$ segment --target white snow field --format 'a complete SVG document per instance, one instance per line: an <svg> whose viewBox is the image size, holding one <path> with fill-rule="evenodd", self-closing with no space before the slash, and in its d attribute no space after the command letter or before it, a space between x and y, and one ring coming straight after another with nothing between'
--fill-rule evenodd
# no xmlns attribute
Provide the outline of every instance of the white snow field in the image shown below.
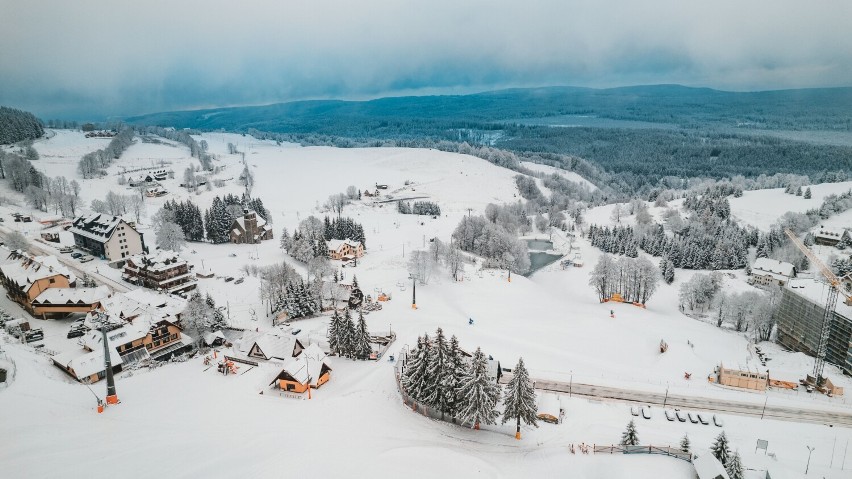
<svg viewBox="0 0 852 479"><path fill-rule="evenodd" d="M811 185L812 199L805 199L800 196L785 194L783 188L760 190L744 191L741 198L729 197L732 216L744 224L750 224L764 231L768 231L778 218L788 211L803 213L810 209L819 208L825 197L831 194L841 194L849 191L852 186L852 182L842 182L838 183L828 183ZM848 216L844 224L851 224ZM829 222L835 223L834 219L830 217Z"/></svg>
<svg viewBox="0 0 852 479"><path fill-rule="evenodd" d="M757 394L714 386L705 380L717 364L753 364L746 337L680 313L676 291L694 273L678 270L674 285L662 285L645 310L628 304L599 304L587 278L600 253L580 237L574 241L587 267L562 270L556 263L527 278L468 266L463 282L454 282L445 271L435 271L427 285L417 285L417 310L411 310L411 287L405 267L411 251L428 245L431 237L447 241L462 215L481 213L486 204L518 201L512 172L473 157L422 149L342 149L283 145L232 134L205 134L223 180L240 176L240 155L227 155L226 143L234 142L256 174L254 193L270 211L277 239L257 245L188 244L181 254L197 268L212 270L217 277L199 280L199 289L227 307L233 325L262 331L272 328L253 276L238 286L222 278L243 275L239 269L246 264L266 265L284 261L305 269L282 252L277 242L282 228L291 229L307 216L329 214L317 211L330 194L339 193L352 183L361 190L388 183L387 193L399 198L426 197L442 206L441 218L397 214L394 202L380 206L369 200L355 202L343 211L365 226L367 253L355 268L340 269L349 277L355 273L365 293L389 292L394 299L366 317L372 333L392 329L399 335L388 354L395 354L422 334L442 327L447 335L457 335L464 349L480 347L510 369L522 355L533 377L766 404L837 410L852 408L849 399L779 393ZM390 361L356 362L331 357L332 379L307 401L280 397L267 386L278 372L275 365L242 366L238 375L222 376L202 364L201 358L118 375L117 386L121 404L97 415L93 393L55 367L44 353L0 339L0 344L17 366L16 380L0 392L0 476L9 477L148 477L157 474L173 477L264 477L310 474L320 477L460 477L694 478L690 464L664 456L570 454L568 444L615 444L631 417L627 404L563 397L567 417L563 424L524 428L522 441L514 440L512 424L475 431L427 418L402 405ZM850 428L722 415L733 448L741 452L750 478L762 477L801 477L807 458L806 444L815 447L809 470L812 477L849 478L850 457L843 468L844 445L852 439ZM75 132L58 131L55 137L35 143L44 158L35 165L51 177L61 173L82 183L83 206L111 191L132 195L133 191L116 184L118 171L170 161L177 178L163 182L170 195L148 201L142 228L149 246L155 241L147 221L165 200L190 198L205 210L215 195L243 191L233 179L221 188L189 194L178 186L185 167L199 164L182 145L137 142L109 168L109 177L82 181L74 171L80 155L101 147ZM687 432L697 453L707 449L721 428L668 421L656 406L651 420L636 419L642 444L676 445ZM772 359L773 374L794 381L812 369L812 359L761 343ZM65 337L67 320L33 320L32 325L45 328L45 346L57 352L80 346ZM327 316L293 322L301 340L326 333ZM6 228L26 229L30 237L36 236L37 224L8 223L11 210L29 211L21 199L19 205L0 204ZM120 281L120 273L99 260L80 266ZM587 222L609 223L609 206L588 211ZM726 288L747 289L742 271L725 278ZM756 439L766 439L775 458L753 451ZM852 383L831 366L828 375L852 390ZM556 250L567 251L568 237L556 235ZM21 312L5 298L0 298L4 310ZM671 345L665 355L658 352L661 338ZM2 195L19 199L2 181ZM104 382L91 387L102 398Z"/></svg>
<svg viewBox="0 0 852 479"><path fill-rule="evenodd" d="M530 162L521 162L521 165L533 171L549 174L555 173L563 177L568 180L586 185L593 191L598 188L593 183L575 172L566 170L564 169L538 163Z"/></svg>

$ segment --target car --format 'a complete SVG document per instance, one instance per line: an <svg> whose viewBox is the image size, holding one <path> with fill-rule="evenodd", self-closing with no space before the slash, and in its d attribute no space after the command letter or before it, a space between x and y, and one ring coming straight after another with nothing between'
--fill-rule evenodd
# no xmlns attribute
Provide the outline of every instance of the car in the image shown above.
<svg viewBox="0 0 852 479"><path fill-rule="evenodd" d="M229 276L224 279L225 282L229 282L234 281L234 278L230 276Z"/></svg>
<svg viewBox="0 0 852 479"><path fill-rule="evenodd" d="M296 335L300 333L301 331L301 329L297 329L293 330L291 334L294 335Z"/></svg>
<svg viewBox="0 0 852 479"><path fill-rule="evenodd" d="M684 413L679 410L676 410L675 413L676 417L679 422L686 422L686 417Z"/></svg>
<svg viewBox="0 0 852 479"><path fill-rule="evenodd" d="M240 284L244 282L244 278L241 277L241 278L236 279L234 282L234 284Z"/></svg>
<svg viewBox="0 0 852 479"><path fill-rule="evenodd" d="M59 250L60 253L71 253L73 252L73 248L69 246L64 246L66 247L61 247Z"/></svg>
<svg viewBox="0 0 852 479"><path fill-rule="evenodd" d="M689 412L687 415L691 423L695 424L699 423L699 420L695 414L694 416L692 412Z"/></svg>
<svg viewBox="0 0 852 479"><path fill-rule="evenodd" d="M708 425L709 423L707 419L706 418L706 414L702 414L700 413L696 415L700 423L704 425Z"/></svg>
<svg viewBox="0 0 852 479"><path fill-rule="evenodd" d="M645 419L651 419L651 414L650 407L642 407L641 409L642 417Z"/></svg>
<svg viewBox="0 0 852 479"><path fill-rule="evenodd" d="M88 255L84 255L78 259L82 263L90 262L91 261L95 259L92 256Z"/></svg>
<svg viewBox="0 0 852 479"><path fill-rule="evenodd" d="M75 252L71 254L71 257L75 259L79 258L83 256L83 254L79 252Z"/></svg>
<svg viewBox="0 0 852 479"><path fill-rule="evenodd" d="M71 328L67 334L67 338L71 338L84 336L86 333L86 329L84 328Z"/></svg>
<svg viewBox="0 0 852 479"><path fill-rule="evenodd" d="M27 343L36 341L44 339L44 334L42 328L37 328L26 331L24 334L25 340Z"/></svg>

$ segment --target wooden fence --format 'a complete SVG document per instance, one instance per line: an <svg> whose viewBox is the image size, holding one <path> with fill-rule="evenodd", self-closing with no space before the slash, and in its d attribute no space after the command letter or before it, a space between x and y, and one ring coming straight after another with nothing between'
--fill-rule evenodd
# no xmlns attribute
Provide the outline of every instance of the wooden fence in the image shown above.
<svg viewBox="0 0 852 479"><path fill-rule="evenodd" d="M593 449L595 453L622 454L654 454L665 455L683 460L688 462L692 462L692 454L679 449L666 446L640 445L630 446L632 445L611 445L607 446L601 445L594 445Z"/></svg>

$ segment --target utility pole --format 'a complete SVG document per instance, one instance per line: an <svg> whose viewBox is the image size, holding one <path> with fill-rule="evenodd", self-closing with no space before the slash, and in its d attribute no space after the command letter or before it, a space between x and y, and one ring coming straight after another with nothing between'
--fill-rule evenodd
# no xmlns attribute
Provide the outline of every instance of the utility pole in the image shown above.
<svg viewBox="0 0 852 479"><path fill-rule="evenodd" d="M417 309L416 302L416 279L413 278L412 281L413 281L412 296L412 309Z"/></svg>
<svg viewBox="0 0 852 479"><path fill-rule="evenodd" d="M100 322L101 330L103 338L105 362L105 372L107 384L107 392L106 401L107 405L115 404L119 403L116 390L111 362L111 358L108 340L107 328L108 322L108 316L104 313L99 313L98 318ZM99 407L99 413L103 409Z"/></svg>
<svg viewBox="0 0 852 479"><path fill-rule="evenodd" d="M767 395L765 402L761 415L761 419L763 419L765 412L766 406L768 402L768 397Z"/></svg>
<svg viewBox="0 0 852 479"><path fill-rule="evenodd" d="M667 382L667 387L664 399L663 408L667 407L666 406L668 393L669 391L669 385Z"/></svg>

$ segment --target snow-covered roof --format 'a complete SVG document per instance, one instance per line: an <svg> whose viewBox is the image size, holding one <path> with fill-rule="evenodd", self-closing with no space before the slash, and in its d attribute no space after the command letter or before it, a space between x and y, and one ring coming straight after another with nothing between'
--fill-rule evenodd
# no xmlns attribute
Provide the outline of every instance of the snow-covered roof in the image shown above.
<svg viewBox="0 0 852 479"><path fill-rule="evenodd" d="M730 479L724 467L718 459L716 459L709 451L693 458L693 462L698 478L699 479Z"/></svg>
<svg viewBox="0 0 852 479"><path fill-rule="evenodd" d="M110 289L106 286L99 286L94 288L49 288L43 291L33 300L33 304L74 304L79 303L88 304L92 304L110 296Z"/></svg>
<svg viewBox="0 0 852 479"><path fill-rule="evenodd" d="M70 284L76 282L76 276L64 265L56 258L52 256L34 256L21 252L11 252L8 256L5 263L0 266L0 271L7 278L27 292L35 281L57 275L61 275L67 277Z"/></svg>
<svg viewBox="0 0 852 479"><path fill-rule="evenodd" d="M85 216L80 216L75 218L69 231L73 233L102 243L108 241L112 235L115 229L123 220L121 217L103 214L93 214Z"/></svg>
<svg viewBox="0 0 852 479"><path fill-rule="evenodd" d="M348 245L353 248L357 248L362 244L358 241L352 240L347 238L343 240L337 239L328 240L327 244L329 249L335 251L339 251L343 245Z"/></svg>
<svg viewBox="0 0 852 479"><path fill-rule="evenodd" d="M51 358L57 364L65 368L70 368L78 380L84 379L94 374L104 371L104 349L101 347L91 351L79 350L58 354ZM114 346L110 346L110 359L113 367L122 365L122 359L116 350Z"/></svg>
<svg viewBox="0 0 852 479"><path fill-rule="evenodd" d="M156 292L142 288L138 288L124 293L117 293L101 302L101 306L104 311L114 317L127 319L142 315L149 315L157 320L164 319L175 321L176 316L186 309L187 301L179 297L169 294Z"/></svg>
<svg viewBox="0 0 852 479"><path fill-rule="evenodd" d="M218 339L221 339L222 341L226 341L225 337L221 330L218 330L214 332L207 332L202 335L203 339L205 343L209 345Z"/></svg>
<svg viewBox="0 0 852 479"><path fill-rule="evenodd" d="M821 226L814 235L815 238L830 239L828 240L840 241L845 231L845 230L838 228L830 228Z"/></svg>
<svg viewBox="0 0 852 479"><path fill-rule="evenodd" d="M280 336L272 334L265 334L255 339L254 342L267 359L277 358L275 359L287 359L292 358L295 347L298 340L293 335L286 335Z"/></svg>
<svg viewBox="0 0 852 479"><path fill-rule="evenodd" d="M110 346L114 348L145 337L148 333L152 324L147 321L138 321L132 324L126 324L114 330L108 332L107 336L109 340ZM102 333L98 330L93 329L83 336L80 341L85 348L94 351L99 349L103 351L103 338Z"/></svg>
<svg viewBox="0 0 852 479"><path fill-rule="evenodd" d="M331 369L328 365L324 356L319 360L301 355L287 361L283 367L283 371L287 372L292 377L301 384L306 384L310 378L310 385L316 387L322 371L323 365Z"/></svg>
<svg viewBox="0 0 852 479"><path fill-rule="evenodd" d="M245 215L252 213L256 216L256 223L257 227L261 228L266 229L267 223L265 219L261 215L257 214L254 210L247 210L242 217L236 218L235 220L240 226L245 231Z"/></svg>
<svg viewBox="0 0 852 479"><path fill-rule="evenodd" d="M181 258L176 252L168 250L158 250L148 254L142 254L131 256L128 260L128 266L132 269L140 268L144 266L146 270L154 272L164 271L185 265L186 261Z"/></svg>
<svg viewBox="0 0 852 479"><path fill-rule="evenodd" d="M813 278L795 278L786 283L786 287L794 293L804 297L809 300L822 307L826 303L829 285ZM852 307L846 305L841 294L836 303L835 311L839 314L847 318L852 318Z"/></svg>
<svg viewBox="0 0 852 479"><path fill-rule="evenodd" d="M752 273L759 272L771 273L789 278L794 275L794 267L792 264L768 258L757 258L752 267Z"/></svg>

